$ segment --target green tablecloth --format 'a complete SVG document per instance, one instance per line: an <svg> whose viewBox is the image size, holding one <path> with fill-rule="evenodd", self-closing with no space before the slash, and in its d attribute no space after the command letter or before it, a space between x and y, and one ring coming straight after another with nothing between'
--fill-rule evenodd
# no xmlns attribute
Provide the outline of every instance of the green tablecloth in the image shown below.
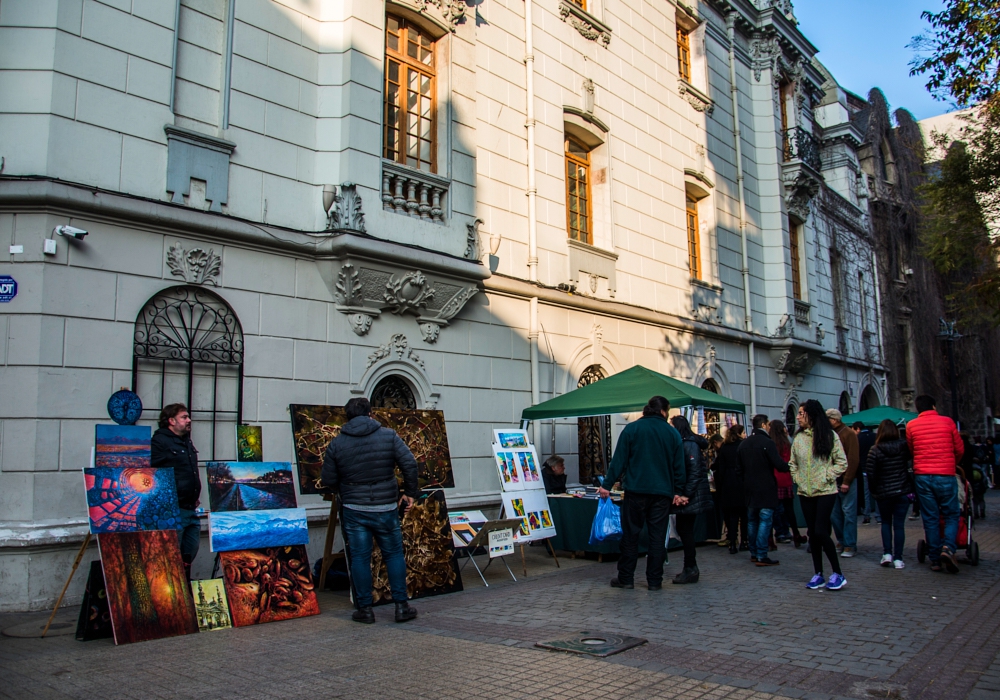
<svg viewBox="0 0 1000 700"><path fill-rule="evenodd" d="M598 507L598 499L581 498L558 496L549 496L550 511L557 534L549 541L555 549L574 552L578 551L591 552L602 554L619 554L619 546L617 541L591 545L589 541L591 526ZM719 529L716 523L714 512L698 515L695 528L696 542L719 537ZM648 536L645 526L640 534L639 549L640 554L648 552ZM682 545L677 539L671 539L668 548L674 550Z"/></svg>

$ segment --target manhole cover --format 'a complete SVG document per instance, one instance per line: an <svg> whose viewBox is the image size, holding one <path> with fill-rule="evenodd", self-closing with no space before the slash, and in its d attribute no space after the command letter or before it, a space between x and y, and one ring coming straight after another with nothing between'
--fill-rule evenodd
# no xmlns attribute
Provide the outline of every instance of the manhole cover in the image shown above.
<svg viewBox="0 0 1000 700"><path fill-rule="evenodd" d="M535 643L537 647L553 650L604 657L619 653L633 647L646 643L646 639L632 637L616 634L588 631L583 631L573 635L559 639Z"/></svg>
<svg viewBox="0 0 1000 700"><path fill-rule="evenodd" d="M17 638L40 638L47 621L47 616L39 621L24 623L6 628L0 632L3 636ZM77 621L75 617L71 618L61 616L57 616L53 621L46 634L46 638L74 634L77 626Z"/></svg>

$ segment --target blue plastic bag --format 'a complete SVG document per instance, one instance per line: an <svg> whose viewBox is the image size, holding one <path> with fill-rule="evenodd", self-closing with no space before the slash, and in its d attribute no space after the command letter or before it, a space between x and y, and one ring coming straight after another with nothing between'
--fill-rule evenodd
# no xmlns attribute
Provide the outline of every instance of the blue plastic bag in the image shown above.
<svg viewBox="0 0 1000 700"><path fill-rule="evenodd" d="M589 544L593 545L606 542L619 540L622 536L621 517L620 507L612 502L611 498L602 498L599 502L596 514L592 525Z"/></svg>

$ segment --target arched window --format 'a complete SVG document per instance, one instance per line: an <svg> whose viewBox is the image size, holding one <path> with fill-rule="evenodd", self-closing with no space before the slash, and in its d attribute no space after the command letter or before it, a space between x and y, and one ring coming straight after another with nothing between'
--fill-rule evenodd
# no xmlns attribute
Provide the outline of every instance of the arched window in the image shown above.
<svg viewBox="0 0 1000 700"><path fill-rule="evenodd" d="M792 436L798 430L797 415L798 408L794 403L789 403L786 407L784 417L785 415L785 422L789 435Z"/></svg>
<svg viewBox="0 0 1000 700"><path fill-rule="evenodd" d="M193 422L192 432L202 461L236 459L235 426L242 423L244 342L241 324L231 307L217 294L198 286L177 286L160 291L145 304L135 323L133 352L132 389L143 401L143 419L156 420L163 406L180 402L188 406Z"/></svg>
<svg viewBox="0 0 1000 700"><path fill-rule="evenodd" d="M860 405L860 410L866 410L880 406L880 401L877 392L871 384L865 386L864 390L862 391Z"/></svg>
<svg viewBox="0 0 1000 700"><path fill-rule="evenodd" d="M852 406L851 398L848 392L844 391L840 396L838 408L843 415L848 415L854 412Z"/></svg>
<svg viewBox="0 0 1000 700"><path fill-rule="evenodd" d="M721 421L720 412L714 411L706 410L704 414L705 418L705 435L710 436L720 432L721 428ZM701 384L701 388L716 394L720 393L718 384L712 379L707 379Z"/></svg>
<svg viewBox="0 0 1000 700"><path fill-rule="evenodd" d="M372 390L371 403L373 407L400 409L416 409L418 405L412 388L406 380L397 375L389 375L380 380Z"/></svg>
<svg viewBox="0 0 1000 700"><path fill-rule="evenodd" d="M578 418L578 436L579 478L581 483L590 484L594 476L605 474L611 458L611 444L610 415ZM578 383L578 388L589 385L607 377L600 365L591 365L585 369Z"/></svg>
<svg viewBox="0 0 1000 700"><path fill-rule="evenodd" d="M431 36L409 21L390 15L386 19L385 52L385 119L384 158L433 174L437 171L436 92L435 44Z"/></svg>

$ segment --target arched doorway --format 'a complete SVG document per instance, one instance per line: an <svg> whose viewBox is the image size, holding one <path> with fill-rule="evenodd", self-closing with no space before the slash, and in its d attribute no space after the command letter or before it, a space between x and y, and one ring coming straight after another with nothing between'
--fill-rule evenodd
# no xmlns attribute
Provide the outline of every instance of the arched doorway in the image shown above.
<svg viewBox="0 0 1000 700"><path fill-rule="evenodd" d="M398 375L390 375L380 379L372 391L371 402L372 407L399 409L417 409L417 403L413 389L407 381Z"/></svg>
<svg viewBox="0 0 1000 700"><path fill-rule="evenodd" d="M866 410L880 406L880 401L877 393L873 386L867 384L861 395L860 410Z"/></svg>
<svg viewBox="0 0 1000 700"><path fill-rule="evenodd" d="M704 434L709 437L721 431L721 417L719 412L707 410L704 413ZM701 388L716 394L720 393L718 384L712 379L707 379L701 384Z"/></svg>
<svg viewBox="0 0 1000 700"><path fill-rule="evenodd" d="M582 484L590 484L594 476L605 474L611 458L611 444L610 415L578 418L578 437L579 479ZM592 384L607 377L600 365L590 365L583 372L578 383L578 388Z"/></svg>
<svg viewBox="0 0 1000 700"><path fill-rule="evenodd" d="M844 391L840 396L838 408L843 415L848 415L854 412L852 406L851 398L848 392Z"/></svg>
<svg viewBox="0 0 1000 700"><path fill-rule="evenodd" d="M201 287L185 285L166 289L156 294L144 305L135 322L133 352L132 389L143 401L143 419L156 420L163 406L179 402L188 406L192 419L192 432L196 437L202 461L236 458L235 426L242 423L244 342L242 327L235 313L225 300L215 293Z"/></svg>
<svg viewBox="0 0 1000 700"><path fill-rule="evenodd" d="M784 419L786 427L790 436L794 435L798 428L797 417L798 407L793 403L789 403L786 407L784 414Z"/></svg>

